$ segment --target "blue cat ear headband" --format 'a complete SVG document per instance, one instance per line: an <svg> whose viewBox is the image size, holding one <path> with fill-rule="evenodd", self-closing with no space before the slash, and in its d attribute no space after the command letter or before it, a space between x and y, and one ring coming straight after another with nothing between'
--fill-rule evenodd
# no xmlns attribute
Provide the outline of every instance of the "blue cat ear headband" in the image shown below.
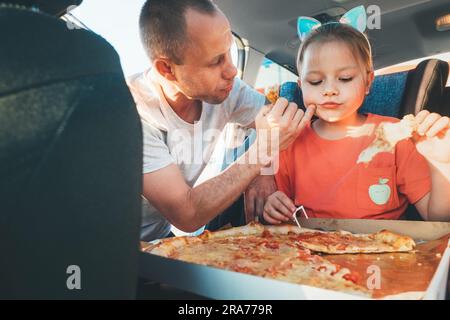
<svg viewBox="0 0 450 320"><path fill-rule="evenodd" d="M359 6L350 10L346 13L340 18L339 23L346 24L351 26L356 29L362 33L364 32L367 26L367 19L366 12L364 6ZM311 17L306 17L302 16L297 19L297 32L299 37L302 42L308 34L313 30L321 26L322 24L321 22Z"/></svg>

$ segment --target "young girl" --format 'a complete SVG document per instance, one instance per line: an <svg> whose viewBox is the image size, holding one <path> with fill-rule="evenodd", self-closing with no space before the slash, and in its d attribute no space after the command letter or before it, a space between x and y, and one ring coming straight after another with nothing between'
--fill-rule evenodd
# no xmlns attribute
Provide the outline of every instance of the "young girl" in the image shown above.
<svg viewBox="0 0 450 320"><path fill-rule="evenodd" d="M424 220L450 221L450 141L449 118L423 111L416 115L419 138L414 141L408 139L400 141L393 152L384 152L377 154L370 163L356 163L360 153L369 146L374 139L375 128L382 122L398 122L398 119L371 114L359 114L358 110L369 92L374 76L370 45L364 34L351 26L343 23L331 23L320 26L307 35L299 49L297 65L299 74L298 84L301 88L305 105L316 109L317 119L307 126L292 145L280 154L279 170L275 177L279 191L268 197L264 210L264 218L268 223L275 224L290 220L297 206L303 205L309 217L330 218L399 219L409 203L414 204Z"/></svg>

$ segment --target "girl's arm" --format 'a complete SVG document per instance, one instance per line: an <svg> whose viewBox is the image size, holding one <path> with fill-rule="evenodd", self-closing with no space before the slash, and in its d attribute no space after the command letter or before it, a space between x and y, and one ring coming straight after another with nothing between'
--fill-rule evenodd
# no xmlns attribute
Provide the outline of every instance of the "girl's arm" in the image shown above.
<svg viewBox="0 0 450 320"><path fill-rule="evenodd" d="M424 219L424 220L443 221L450 221L450 164L439 164L441 163L434 164L429 162L431 181L431 191L415 204L416 208Z"/></svg>
<svg viewBox="0 0 450 320"><path fill-rule="evenodd" d="M438 114L423 110L415 117L419 125L418 132L420 137L415 141L418 152L424 156L428 163L430 171L431 183L431 191L415 204L422 217L427 220L444 221L450 221L450 125L450 119L447 117L443 117Z"/></svg>

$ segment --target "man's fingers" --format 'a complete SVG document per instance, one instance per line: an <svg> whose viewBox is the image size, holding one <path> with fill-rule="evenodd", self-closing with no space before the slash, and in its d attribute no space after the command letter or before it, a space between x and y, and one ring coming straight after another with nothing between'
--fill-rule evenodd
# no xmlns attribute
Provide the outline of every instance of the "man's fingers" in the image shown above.
<svg viewBox="0 0 450 320"><path fill-rule="evenodd" d="M307 109L299 124L297 128L298 132L300 132L311 120L314 115L316 107L314 106L316 105L309 105Z"/></svg>
<svg viewBox="0 0 450 320"><path fill-rule="evenodd" d="M284 98L280 97L275 103L270 111L271 114L276 118L280 118L283 114L288 106L288 100Z"/></svg>
<svg viewBox="0 0 450 320"><path fill-rule="evenodd" d="M431 127L426 133L427 137L433 137L435 136L442 131L449 128L450 120L450 118L446 117L442 117L434 123Z"/></svg>
<svg viewBox="0 0 450 320"><path fill-rule="evenodd" d="M298 108L297 104L293 103L289 103L282 117L283 121L290 124L297 112Z"/></svg>
<svg viewBox="0 0 450 320"><path fill-rule="evenodd" d="M264 199L260 197L257 197L255 203L255 207L254 216L258 216L262 215L262 214L264 210Z"/></svg>
<svg viewBox="0 0 450 320"><path fill-rule="evenodd" d="M432 113L428 115L420 124L417 131L418 131L419 135L424 135L441 116L439 114L435 113Z"/></svg>
<svg viewBox="0 0 450 320"><path fill-rule="evenodd" d="M264 105L260 110L258 114L258 116L260 116L264 117L265 116L272 110L273 106L274 105Z"/></svg>
<svg viewBox="0 0 450 320"><path fill-rule="evenodd" d="M292 122L292 126L293 124L297 129L301 121L305 114L305 113L302 109L298 109L295 114Z"/></svg>
<svg viewBox="0 0 450 320"><path fill-rule="evenodd" d="M245 218L247 223L248 223L254 220L255 216L254 209L255 211L255 197L251 196L251 195L246 193L244 197L245 207Z"/></svg>

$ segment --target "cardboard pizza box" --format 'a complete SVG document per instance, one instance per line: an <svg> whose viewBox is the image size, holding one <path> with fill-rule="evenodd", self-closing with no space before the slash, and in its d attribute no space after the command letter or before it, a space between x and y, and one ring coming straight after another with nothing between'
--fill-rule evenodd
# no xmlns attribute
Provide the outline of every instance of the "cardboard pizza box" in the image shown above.
<svg viewBox="0 0 450 320"><path fill-rule="evenodd" d="M303 227L330 231L335 230L345 230L356 233L373 233L384 229L410 236L415 239L421 251L415 254L396 253L392 254L385 254L326 256L328 260L342 264L346 263L365 275L368 282L370 277L376 276L376 272L370 273L365 273L365 267L371 272L379 266L382 281L379 289L375 287L374 292L384 292L381 298L388 299L445 299L450 257L450 223L436 222L398 221L381 220L313 219L300 219L300 223ZM166 258L143 252L140 256L140 276L146 279L167 285L213 299L273 300L280 299L367 299L360 296L303 285L296 284L185 262ZM377 281L370 282L376 285ZM401 289L402 293L397 292Z"/></svg>

